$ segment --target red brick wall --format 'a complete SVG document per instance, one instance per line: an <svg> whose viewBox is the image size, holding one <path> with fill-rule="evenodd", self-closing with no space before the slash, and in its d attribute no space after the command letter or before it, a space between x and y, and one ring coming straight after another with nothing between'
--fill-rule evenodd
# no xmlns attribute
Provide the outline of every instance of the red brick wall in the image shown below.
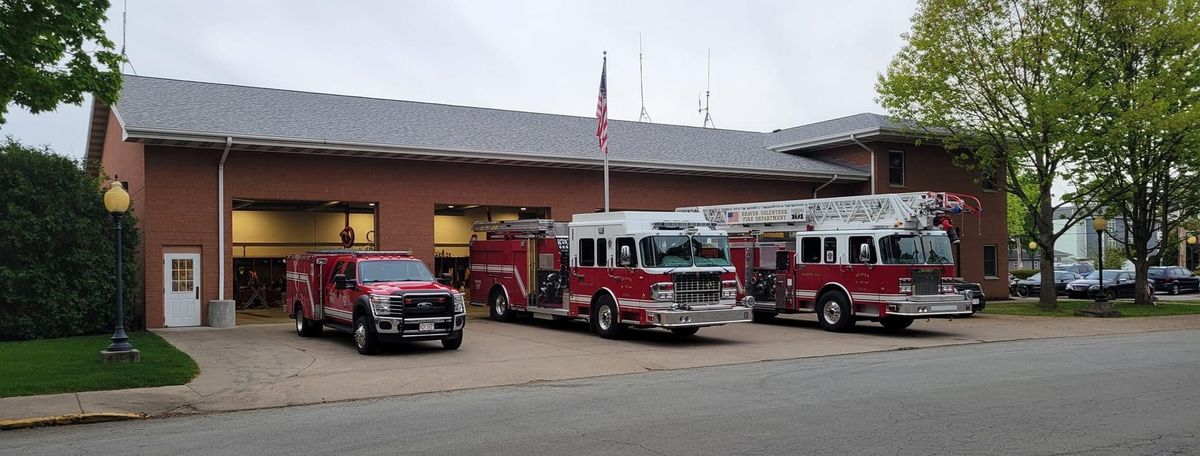
<svg viewBox="0 0 1200 456"><path fill-rule="evenodd" d="M602 172L594 171L321 156L233 151L225 164L226 262L232 264L231 219L232 198L316 201L331 200L377 202L378 222L376 238L382 250L410 250L431 264L433 257L433 212L435 203L548 207L553 217L568 221L572 213L591 212L603 206ZM199 246L202 254L202 307L217 296L217 249L216 182L220 150L146 146L147 195L150 214L144 219L147 266L147 326L162 327L162 246ZM612 207L667 210L690 205L805 198L821 183L636 173L611 173ZM822 190L822 196L837 196L861 192L865 184L833 184ZM225 298L232 297L232 268L227 266Z"/></svg>

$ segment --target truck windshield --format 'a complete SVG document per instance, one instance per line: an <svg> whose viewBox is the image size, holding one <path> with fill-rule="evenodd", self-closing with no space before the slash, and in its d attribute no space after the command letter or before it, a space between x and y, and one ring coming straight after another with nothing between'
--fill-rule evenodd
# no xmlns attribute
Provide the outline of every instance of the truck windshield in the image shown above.
<svg viewBox="0 0 1200 456"><path fill-rule="evenodd" d="M928 235L924 236L912 235L890 235L879 238L880 256L883 264L953 264L953 256L949 240L946 236Z"/></svg>
<svg viewBox="0 0 1200 456"><path fill-rule="evenodd" d="M361 283L382 282L407 282L411 281L426 282L431 282L435 279L422 262L413 260L379 260L375 261L359 261Z"/></svg>
<svg viewBox="0 0 1200 456"><path fill-rule="evenodd" d="M652 236L641 239L642 264L646 267L729 266L730 267L728 238L723 236Z"/></svg>

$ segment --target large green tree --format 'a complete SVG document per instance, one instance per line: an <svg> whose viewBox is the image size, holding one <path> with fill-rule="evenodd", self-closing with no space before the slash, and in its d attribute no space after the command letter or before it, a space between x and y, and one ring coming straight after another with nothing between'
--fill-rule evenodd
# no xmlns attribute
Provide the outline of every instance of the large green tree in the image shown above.
<svg viewBox="0 0 1200 456"><path fill-rule="evenodd" d="M60 103L81 104L85 93L91 93L100 101L111 104L115 101L121 85L120 68L123 57L114 50L114 45L107 37L101 25L106 19L106 12L110 5L109 0L0 0L0 125L5 122L5 115L10 104L20 105L35 113L54 110Z"/></svg>
<svg viewBox="0 0 1200 456"><path fill-rule="evenodd" d="M1097 30L1104 54L1110 58L1102 73L1103 114L1094 130L1098 138L1092 149L1105 158L1083 166L1084 175L1105 177L1088 184L1099 186L1115 180L1123 190L1104 204L1106 212L1124 218L1124 232L1116 238L1136 267L1136 302L1149 303L1146 284L1149 266L1164 255L1174 258L1181 240L1176 234L1182 223L1200 212L1200 3L1196 0L1114 0L1104 2L1098 7L1105 19Z"/></svg>
<svg viewBox="0 0 1200 456"><path fill-rule="evenodd" d="M994 179L996 185L1011 194L1031 215L1041 258L1042 281L1053 282L1054 243L1072 225L1090 216L1110 191L1119 190L1110 182L1084 182L1073 169L1094 159L1088 148L1094 140L1088 129L1097 123L1105 98L1098 93L1108 57L1104 55L1097 29L1105 19L1092 0L921 0L903 47L877 82L880 103L894 115L916 121L918 126L941 138L963 168ZM1053 215L1056 208L1070 203L1082 209L1067 217L1065 226L1055 231ZM1062 196L1056 204L1050 191L1056 180L1078 183L1079 190ZM1039 305L1050 310L1058 306L1054 288L1043 287ZM1022 177L1033 179L1035 186L1022 185Z"/></svg>

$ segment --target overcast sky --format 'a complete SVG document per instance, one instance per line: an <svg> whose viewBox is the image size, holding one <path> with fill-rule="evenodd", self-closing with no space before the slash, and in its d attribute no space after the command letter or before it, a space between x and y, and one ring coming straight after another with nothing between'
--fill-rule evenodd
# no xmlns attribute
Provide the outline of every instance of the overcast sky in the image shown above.
<svg viewBox="0 0 1200 456"><path fill-rule="evenodd" d="M875 102L874 80L902 44L900 35L908 29L916 0L768 1L518 1L223 1L128 0L127 53L138 75L585 116L594 115L602 51L608 50L610 119L637 120L640 110L638 84L638 34L643 36L645 104L654 122L700 126L704 117L697 112L698 97L706 88L705 53L711 48L711 114L718 128L767 131L863 112L884 112ZM80 157L84 151L87 120L85 107L64 105L55 112L33 116L13 105L0 135L11 135L28 144L47 144L60 153ZM105 29L120 47L122 0L114 0Z"/></svg>

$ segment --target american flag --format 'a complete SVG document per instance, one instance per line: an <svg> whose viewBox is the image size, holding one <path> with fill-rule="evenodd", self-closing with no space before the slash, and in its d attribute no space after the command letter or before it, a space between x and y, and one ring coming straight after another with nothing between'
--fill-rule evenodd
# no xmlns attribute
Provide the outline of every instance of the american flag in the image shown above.
<svg viewBox="0 0 1200 456"><path fill-rule="evenodd" d="M734 211L726 211L726 223L735 223L739 222L740 216L740 212Z"/></svg>
<svg viewBox="0 0 1200 456"><path fill-rule="evenodd" d="M596 115L598 119L598 122L596 134L599 139L599 147L606 156L608 152L607 145L608 139L607 100L606 77L606 56L602 68L601 80L600 82L597 109Z"/></svg>

